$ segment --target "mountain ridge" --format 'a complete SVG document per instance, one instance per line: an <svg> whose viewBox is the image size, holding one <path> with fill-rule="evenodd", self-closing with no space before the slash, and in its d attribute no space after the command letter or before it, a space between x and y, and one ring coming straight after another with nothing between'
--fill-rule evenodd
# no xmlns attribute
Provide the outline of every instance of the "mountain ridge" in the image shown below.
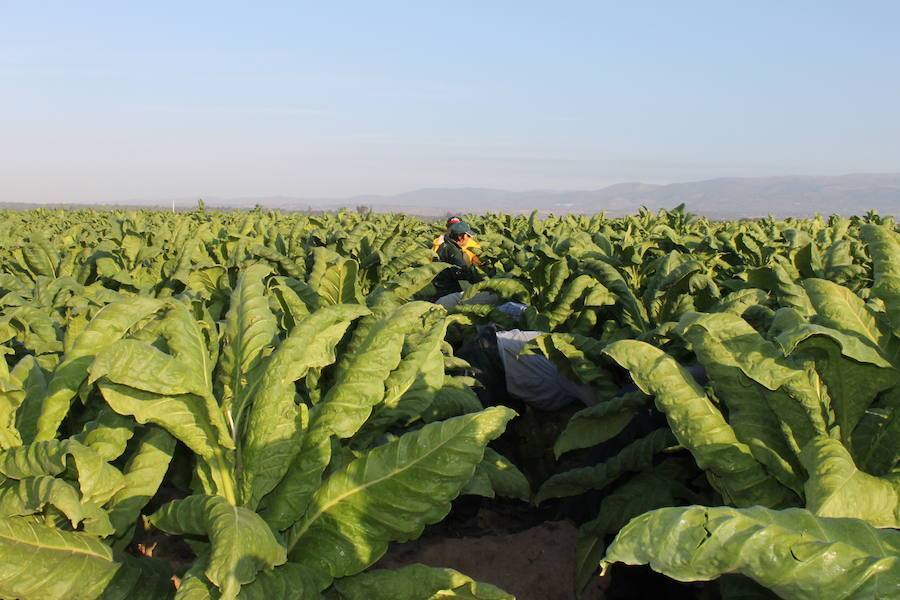
<svg viewBox="0 0 900 600"><path fill-rule="evenodd" d="M287 195L231 198L203 198L208 207L245 208L258 204L268 208L288 210L328 210L366 206L380 212L402 212L424 216L438 216L448 213L503 212L521 214L537 209L541 213L594 213L603 211L612 216L632 213L644 206L653 211L685 203L689 211L713 218L731 218L809 216L816 214L857 214L872 210L887 215L900 215L900 173L854 173L838 176L724 177L706 180L660 184L625 182L591 190L547 190L511 191L479 187L430 187L394 194L364 194L341 198L306 198ZM156 206L164 208L173 205L170 199L157 201L129 200L113 203L122 206ZM196 206L197 199L174 199L178 208ZM21 206L6 202L4 206Z"/></svg>

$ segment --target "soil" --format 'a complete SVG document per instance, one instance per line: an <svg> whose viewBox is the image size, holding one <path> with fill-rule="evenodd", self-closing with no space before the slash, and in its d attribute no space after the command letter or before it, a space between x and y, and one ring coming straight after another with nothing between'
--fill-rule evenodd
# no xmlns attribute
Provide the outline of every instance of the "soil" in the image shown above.
<svg viewBox="0 0 900 600"><path fill-rule="evenodd" d="M545 523L514 533L491 533L475 537L450 538L425 536L416 541L395 546L375 567L394 568L414 563L453 568L479 581L496 585L522 600L574 600L575 546L577 528L566 520ZM599 577L594 587L583 596L583 600L598 600L602 598Z"/></svg>

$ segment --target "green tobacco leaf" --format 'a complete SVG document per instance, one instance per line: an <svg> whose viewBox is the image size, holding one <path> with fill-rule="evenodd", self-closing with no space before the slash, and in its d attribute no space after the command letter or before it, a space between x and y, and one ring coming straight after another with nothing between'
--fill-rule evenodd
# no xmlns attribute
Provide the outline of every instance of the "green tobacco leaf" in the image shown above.
<svg viewBox="0 0 900 600"><path fill-rule="evenodd" d="M162 304L153 298L136 296L107 306L100 310L75 341L73 346L65 355L63 360L55 370L49 382L46 394L41 403L41 411L36 423L36 431L20 430L25 441L42 441L54 438L58 428L68 411L70 402L88 375L88 370L97 354L123 336L129 329L161 308Z"/></svg>
<svg viewBox="0 0 900 600"><path fill-rule="evenodd" d="M252 582L260 570L273 568L286 562L285 550L262 519L255 513L245 508L231 505L224 498L217 496L192 496L170 502L150 517L150 522L156 527L170 534L208 535L212 547L208 565L204 572L207 578L220 589L222 598L232 599L237 597L242 585Z"/></svg>
<svg viewBox="0 0 900 600"><path fill-rule="evenodd" d="M582 274L571 280L561 291L558 298L545 312L551 330L565 322L575 311L578 305L599 307L615 303L615 298L604 286L591 276Z"/></svg>
<svg viewBox="0 0 900 600"><path fill-rule="evenodd" d="M376 448L329 477L314 495L304 520L287 535L291 559L336 578L354 575L374 563L385 552L390 541L405 541L417 538L427 524L439 522L450 510L450 500L457 496L473 474L477 465L482 461L486 444L500 435L515 413L508 408L497 407L429 425Z"/></svg>
<svg viewBox="0 0 900 600"><path fill-rule="evenodd" d="M22 439L16 427L16 418L17 410L24 400L26 394L21 381L7 371L5 360L0 356L0 450L4 450L22 445ZM33 361L33 357L28 357Z"/></svg>
<svg viewBox="0 0 900 600"><path fill-rule="evenodd" d="M852 434L854 456L858 465L865 471L874 475L887 475L900 460L900 387L895 387L871 405Z"/></svg>
<svg viewBox="0 0 900 600"><path fill-rule="evenodd" d="M535 497L535 503L538 504L552 498L559 498L573 496L592 490L601 490L626 473L650 469L653 465L654 457L665 449L675 444L675 438L668 429L661 428L629 444L616 455L605 462L589 467L578 468L551 476L542 486Z"/></svg>
<svg viewBox="0 0 900 600"><path fill-rule="evenodd" d="M179 413L192 412L195 418L183 421L185 426L190 426L191 421L202 421L204 430L213 430L208 443L234 449L234 442L216 399L209 393L209 389L190 364L161 352L152 345L136 340L120 340L107 348L98 355L90 369L90 382L101 380L101 390L111 388L129 388L137 398L152 400L139 407L128 407L110 404L116 412L136 417L139 423L147 423L151 416L172 424L178 423L175 418L158 410L158 403L181 404ZM194 450L205 457L209 452ZM175 406L166 406L167 410L173 410ZM191 445L187 439L182 439L186 444Z"/></svg>
<svg viewBox="0 0 900 600"><path fill-rule="evenodd" d="M846 517L862 519L877 527L900 527L900 486L886 479L875 477L858 470L848 450L838 440L822 437L816 439L805 448L800 458L810 477L805 486L807 508L819 516L830 517Z"/></svg>
<svg viewBox="0 0 900 600"><path fill-rule="evenodd" d="M322 587L327 586L327 582L322 583L321 578L307 568L297 564L288 562L272 569L259 572L255 580L241 587L238 600L317 600L322 598L320 591ZM190 569L186 572L175 598L179 600L219 600L221 595L215 585L210 582L204 574L209 562L209 556L201 556L194 563Z"/></svg>
<svg viewBox="0 0 900 600"><path fill-rule="evenodd" d="M788 600L818 600L822 598L885 598L893 596L900 586L900 533L889 530L876 530L861 520L820 518L801 508L776 511L759 507L743 508L693 506L684 508L664 508L641 515L621 530L610 547L604 562L604 567L616 562L631 564L650 564L653 569L680 581L708 581L727 573L742 573Z"/></svg>
<svg viewBox="0 0 900 600"><path fill-rule="evenodd" d="M151 423L164 429L187 446L196 454L209 464L217 492L235 500L236 494L232 478L231 455L225 446L221 445L219 436L221 431L210 423L209 415L204 399L194 395L164 396L113 383L100 382L99 387L104 398L111 408L120 414L133 416L139 424Z"/></svg>
<svg viewBox="0 0 900 600"><path fill-rule="evenodd" d="M639 333L649 331L649 318L645 308L635 295L631 288L616 268L600 260L587 259L581 262L585 271L593 275L611 292L615 295L623 313L622 324Z"/></svg>
<svg viewBox="0 0 900 600"><path fill-rule="evenodd" d="M116 536L129 542L131 532L141 511L157 492L167 471L175 449L175 439L163 429L151 426L141 436L139 445L124 467L124 487L115 494L109 503L109 516L116 532Z"/></svg>
<svg viewBox="0 0 900 600"><path fill-rule="evenodd" d="M665 413L669 424L679 443L690 451L699 466L706 471L711 484L721 493L726 500L740 506L760 505L779 506L791 501L788 491L776 482L754 458L748 446L738 441L735 433L693 378L668 355L646 343L628 340L622 340L609 345L604 352L630 372L635 382L646 394L654 396L658 409Z"/></svg>
<svg viewBox="0 0 900 600"><path fill-rule="evenodd" d="M15 366L10 374L15 381L19 383L11 393L16 394L20 388L25 394L18 407L14 424L17 431L25 434L24 441L32 441L37 428L37 422L41 412L41 406L47 390L47 384L46 377L41 367L32 355L28 355L21 359ZM7 401L16 402L11 399Z"/></svg>
<svg viewBox="0 0 900 600"><path fill-rule="evenodd" d="M383 402L365 425L365 435L369 437L382 435L391 425L404 425L421 418L423 414L431 405L445 381L445 357L443 350L448 321L440 316L435 323L418 334L411 334L406 338L403 356L399 365L385 380L386 394ZM362 437L358 435L354 442L359 445Z"/></svg>
<svg viewBox="0 0 900 600"><path fill-rule="evenodd" d="M474 385L476 381L467 382L468 378L447 376L444 380L444 386L437 391L433 400L422 416L424 421L430 423L443 420L449 418L480 411L483 406L477 394L471 389L470 385Z"/></svg>
<svg viewBox="0 0 900 600"><path fill-rule="evenodd" d="M397 408L401 400L416 384L423 385L434 392L443 385L444 376L442 346L447 328L447 323L446 319L441 318L427 329L420 335L416 335L412 345L402 358L397 368L391 372L385 381L386 392L383 403L386 408L393 409ZM425 369L430 366L437 367ZM411 345L408 340L407 346Z"/></svg>
<svg viewBox="0 0 900 600"><path fill-rule="evenodd" d="M827 386L842 439L849 445L851 440L851 434L876 396L883 391L896 385L900 379L900 372L882 357L878 349L867 345L855 337L847 336L836 330L814 325L809 325L783 334L777 339L794 355L811 357L816 362L816 369Z"/></svg>
<svg viewBox="0 0 900 600"><path fill-rule="evenodd" d="M576 546L576 590L583 590L597 573L606 549L605 540L606 536L616 532L626 525L632 518L651 510L680 504L682 500L693 500L694 494L680 482L691 475L691 471L676 461L666 461L649 470L637 474L603 498L596 518L584 524L579 528Z"/></svg>
<svg viewBox="0 0 900 600"><path fill-rule="evenodd" d="M750 285L774 293L780 306L794 309L802 315L806 317L816 313L806 291L801 285L797 284L792 276L788 274L782 266L776 264L769 266L752 270L748 272Z"/></svg>
<svg viewBox="0 0 900 600"><path fill-rule="evenodd" d="M287 472L271 493L264 497L260 504L259 513L273 529L281 531L289 528L301 518L306 510L312 495L321 483L322 476L331 459L331 444L329 435L304 435L301 451L295 457Z"/></svg>
<svg viewBox="0 0 900 600"><path fill-rule="evenodd" d="M300 564L288 562L271 570L261 571L255 580L247 586L242 587L239 600L317 600L321 598L319 590L326 585L318 574Z"/></svg>
<svg viewBox="0 0 900 600"><path fill-rule="evenodd" d="M688 314L680 321L678 331L691 342L695 352L714 380L718 377L727 392L722 394L730 410L738 411L735 426L740 428L741 435L755 441L754 446L760 460L784 481L792 481L796 468L787 463L816 435L824 434L827 429L825 414L830 405L823 396L824 390L815 371L801 368L784 357L781 351L761 336L744 319L728 314L703 315ZM754 390L747 379L763 386L763 390ZM779 427L784 437L783 443L776 432ZM790 447L790 451L785 450L784 441ZM760 395L765 399L765 403L759 401ZM745 377L735 374L737 369Z"/></svg>
<svg viewBox="0 0 900 600"><path fill-rule="evenodd" d="M554 453L557 458L568 451L594 446L609 440L619 434L631 421L635 414L649 405L650 399L640 391L622 395L576 412L570 419L565 428L554 443Z"/></svg>
<svg viewBox="0 0 900 600"><path fill-rule="evenodd" d="M493 488L489 477L485 469L479 463L472 477L460 493L460 495L473 495L493 499L497 495Z"/></svg>
<svg viewBox="0 0 900 600"><path fill-rule="evenodd" d="M113 461L125 452L128 440L133 437L134 421L115 412L108 407L102 407L97 418L87 423L82 432L72 437L74 439L98 452L106 461Z"/></svg>
<svg viewBox="0 0 900 600"><path fill-rule="evenodd" d="M508 459L491 448L486 448L483 460L478 466L477 470L483 472L486 476L494 493L498 496L506 498L513 498L525 501L530 500L531 492L530 485L524 474Z"/></svg>
<svg viewBox="0 0 900 600"><path fill-rule="evenodd" d="M52 506L64 514L73 528L77 528L85 516L86 508L82 505L79 491L66 481L50 476L37 476L18 480L9 479L0 484L0 519L12 516L26 516L39 513L48 505Z"/></svg>
<svg viewBox="0 0 900 600"><path fill-rule="evenodd" d="M513 596L492 585L478 582L452 569L429 567L418 563L394 570L380 569L341 579L335 582L335 600L433 600L447 598L462 598L470 600L514 600Z"/></svg>
<svg viewBox="0 0 900 600"><path fill-rule="evenodd" d="M55 476L63 474L67 469L67 462L70 457L74 462L83 502L87 503L104 504L124 485L124 478L120 471L105 461L101 455L94 450L70 439L38 442L10 450L0 454L0 473L9 478L18 479L48 475Z"/></svg>
<svg viewBox="0 0 900 600"><path fill-rule="evenodd" d="M63 531L35 523L25 518L10 517L0 520L0 553L4 567L0 575L0 596L8 598L133 598L138 599L160 597L158 592L168 586L171 590L167 576L142 575L127 558L124 563L115 559L112 550L93 535ZM156 592L156 596L147 592Z"/></svg>
<svg viewBox="0 0 900 600"><path fill-rule="evenodd" d="M450 267L446 263L434 262L428 264L405 270L385 284L382 284L392 292L399 301L408 301L412 296L420 291L433 281L434 277L442 271Z"/></svg>
<svg viewBox="0 0 900 600"><path fill-rule="evenodd" d="M253 264L242 271L232 296L226 320L223 350L219 363L221 392L219 399L225 410L230 412L234 421L239 421L246 399L243 393L248 374L262 359L261 354L265 348L271 344L277 333L277 320L270 310L263 279L272 270L269 266L262 264Z"/></svg>
<svg viewBox="0 0 900 600"><path fill-rule="evenodd" d="M815 322L840 331L848 335L866 340L878 347L886 348L890 338L890 331L879 323L875 313L852 290L823 279L806 279L803 284L816 310Z"/></svg>
<svg viewBox="0 0 900 600"><path fill-rule="evenodd" d="M506 278L490 278L472 285L462 294L462 301L468 300L483 292L489 292L495 294L502 300L518 301L529 305L531 301L531 293L525 285L516 279Z"/></svg>
<svg viewBox="0 0 900 600"><path fill-rule="evenodd" d="M255 509L262 497L271 491L284 476L300 449L304 424L294 398L294 382L304 377L310 368L323 368L335 361L335 348L354 319L368 313L365 307L358 305L335 305L320 309L300 321L267 362L253 398L246 420L247 424L240 450L242 474L239 484L243 504Z"/></svg>
<svg viewBox="0 0 900 600"><path fill-rule="evenodd" d="M174 592L172 580L173 574L170 565L164 560L144 557L139 558L123 553L116 553L115 557L121 564L114 577L104 590L101 600L157 600L171 598Z"/></svg>
<svg viewBox="0 0 900 600"><path fill-rule="evenodd" d="M864 225L861 230L862 237L869 247L869 251L872 257L874 269L874 286L871 294L885 303L886 310L891 323L894 335L900 337L900 243L897 233L885 227L873 225Z"/></svg>
<svg viewBox="0 0 900 600"><path fill-rule="evenodd" d="M213 393L211 381L213 362L210 357L207 337L204 334L205 322L194 319L188 307L180 302L171 302L169 311L162 322L163 332L168 346L173 356L179 361L187 365L193 377L190 386L198 395L212 397Z"/></svg>
<svg viewBox="0 0 900 600"><path fill-rule="evenodd" d="M761 305L766 303L768 299L768 295L765 291L754 288L750 288L737 291L729 294L710 308L708 312L713 313L722 312L742 316L747 309L752 306Z"/></svg>
<svg viewBox="0 0 900 600"><path fill-rule="evenodd" d="M426 313L435 309L433 304L425 302L411 302L394 311L389 317L380 321L370 329L365 339L348 360L340 365L336 374L336 381L319 404L311 411L311 430L326 431L346 439L356 433L370 415L372 408L385 398L385 382L392 371L399 365L405 336L412 331L420 330Z"/></svg>

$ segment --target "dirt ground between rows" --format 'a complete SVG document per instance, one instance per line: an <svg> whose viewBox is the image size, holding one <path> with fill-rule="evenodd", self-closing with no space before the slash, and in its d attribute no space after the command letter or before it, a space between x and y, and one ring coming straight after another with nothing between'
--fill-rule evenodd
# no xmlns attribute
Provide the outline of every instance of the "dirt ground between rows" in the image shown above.
<svg viewBox="0 0 900 600"><path fill-rule="evenodd" d="M414 563L453 568L479 581L494 584L515 595L518 600L574 600L575 545L577 529L570 523L562 521L544 523L516 533L496 533L460 538L424 537L416 541L394 546L376 567L394 568ZM584 600L599 600L603 597L599 578L592 589L584 596Z"/></svg>

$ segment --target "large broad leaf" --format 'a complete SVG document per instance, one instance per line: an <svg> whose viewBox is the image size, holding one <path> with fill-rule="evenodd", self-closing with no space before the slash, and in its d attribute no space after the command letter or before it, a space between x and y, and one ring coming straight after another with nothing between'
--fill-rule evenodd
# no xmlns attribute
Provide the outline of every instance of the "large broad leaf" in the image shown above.
<svg viewBox="0 0 900 600"><path fill-rule="evenodd" d="M782 364L783 359L777 350L740 317L726 312L706 315L685 316L680 326L680 332L689 343L712 381L716 394L728 408L729 422L739 440L748 445L752 454L777 480L797 493L801 493L803 473L796 455L802 443L811 438L813 432L805 413L787 393L779 389L773 390L751 378L767 367L766 375L780 372L780 380L761 379L772 387L797 375L796 371Z"/></svg>
<svg viewBox="0 0 900 600"><path fill-rule="evenodd" d="M525 285L517 280L509 278L491 278L474 284L468 288L462 296L462 301L466 301L483 292L489 292L497 295L500 299L505 300L519 301L525 303L530 303L531 293Z"/></svg>
<svg viewBox="0 0 900 600"><path fill-rule="evenodd" d="M202 421L197 426L212 433L206 443L234 449L234 441L217 402L190 363L185 362L160 351L150 344L136 340L121 340L111 345L97 356L90 369L90 382L101 380L101 390L112 387L128 388L134 392L135 398L154 399L138 407L110 404L116 412L136 417L140 423L162 421L157 423L165 427L167 423L175 427ZM183 439L173 431L175 435L199 454L207 456L210 451L198 449L189 439ZM192 412L192 419L173 415L169 412L175 409L174 404L181 404L177 413ZM167 403L174 405L161 410L159 404L169 399ZM107 382L115 386L103 385Z"/></svg>
<svg viewBox="0 0 900 600"><path fill-rule="evenodd" d="M157 492L168 469L175 447L175 439L163 429L150 427L142 435L137 449L130 457L124 468L124 486L112 498L109 503L109 517L116 531L116 537L128 541L136 521L141 511Z"/></svg>
<svg viewBox="0 0 900 600"><path fill-rule="evenodd" d="M618 454L606 461L595 466L578 468L551 476L542 486L535 497L535 503L540 503L548 499L574 496L590 490L601 490L619 477L630 472L637 472L651 468L656 455L675 443L675 439L668 429L663 428L633 442L621 450Z"/></svg>
<svg viewBox="0 0 900 600"><path fill-rule="evenodd" d="M368 452L328 478L314 496L304 520L291 530L288 539L292 559L336 578L357 574L375 562L385 552L390 541L407 541L418 537L426 525L438 522L449 512L451 500L458 495L482 460L487 443L500 435L515 413L508 408L497 407L428 425Z"/></svg>
<svg viewBox="0 0 900 600"><path fill-rule="evenodd" d="M0 554L3 564L0 574L0 596L8 598L122 598L137 599L165 597L171 588L168 575L159 571L144 571L139 567L142 561L116 560L112 550L95 537L84 533L67 532L45 526L23 518L12 517L0 520Z"/></svg>
<svg viewBox="0 0 900 600"><path fill-rule="evenodd" d="M300 449L303 424L295 399L294 382L304 377L310 368L324 367L335 361L335 348L354 319L368 313L365 307L358 305L336 305L320 309L298 322L289 335L267 362L249 408L246 429L240 449L241 478L239 484L243 504L255 509L263 496L271 491L283 477Z"/></svg>
<svg viewBox="0 0 900 600"><path fill-rule="evenodd" d="M757 440L754 445L764 464L786 481L791 481L795 468L785 462L800 451L814 436L824 434L827 429L826 415L831 406L815 371L793 363L773 344L766 340L741 318L727 314L688 314L682 319L678 329L692 344L699 359L710 372L715 384L717 377L723 386L722 395L730 410L738 411L735 425L748 440ZM780 428L785 442L779 441L775 428ZM763 386L763 390L753 390L751 381ZM766 403L760 401L760 392ZM784 448L786 442L790 452ZM735 372L736 368L744 377Z"/></svg>
<svg viewBox="0 0 900 600"><path fill-rule="evenodd" d="M864 473L857 468L848 450L837 440L821 437L809 444L803 451L801 459L810 476L805 486L807 508L819 516L834 517L848 517L862 519L877 527L900 527L900 486L893 482Z"/></svg>
<svg viewBox="0 0 900 600"><path fill-rule="evenodd" d="M462 598L470 600L514 600L513 596L492 585L478 582L452 569L430 567L419 564L415 564L393 570L374 570L336 581L334 585L335 593L335 600L433 600L447 598Z"/></svg>
<svg viewBox="0 0 900 600"><path fill-rule="evenodd" d="M879 393L896 385L900 379L900 372L884 358L879 350L856 337L848 336L834 329L816 325L806 325L779 335L778 340L787 351L795 355L808 357L815 361L817 372L828 387L831 403L842 439L849 445L852 433L874 399Z"/></svg>
<svg viewBox="0 0 900 600"><path fill-rule="evenodd" d="M900 243L897 233L885 227L865 224L862 228L862 236L868 245L873 260L875 284L872 291L873 296L883 301L895 336L900 336Z"/></svg>
<svg viewBox="0 0 900 600"><path fill-rule="evenodd" d="M276 530L285 530L295 524L303 515L306 510L312 495L321 483L323 473L331 459L331 438L327 435L313 435L304 436L301 449L283 478L276 486L271 493L264 497L259 508L260 515Z"/></svg>
<svg viewBox="0 0 900 600"><path fill-rule="evenodd" d="M356 433L369 416L373 407L385 398L385 382L392 371L399 365L405 336L412 331L421 330L426 313L435 309L433 304L422 302L413 302L402 306L369 330L365 339L346 362L340 365L335 375L336 381L322 401L312 410L310 429L330 432L341 438L347 438Z"/></svg>
<svg viewBox="0 0 900 600"><path fill-rule="evenodd" d="M134 435L134 421L127 417L120 415L105 405L100 410L97 417L87 423L81 433L71 438L95 450L107 461L112 461L118 458L125 452L128 442Z"/></svg>
<svg viewBox="0 0 900 600"><path fill-rule="evenodd" d="M16 395L21 392L25 395L19 400L11 398L7 401L13 403L19 402L15 416L15 426L16 432L13 436L13 442L16 446L22 440L18 432L25 432L25 440L31 440L37 429L37 422L41 412L42 401L46 394L47 386L46 377L41 367L32 355L23 357L15 366L10 373L14 383L9 393Z"/></svg>
<svg viewBox="0 0 900 600"><path fill-rule="evenodd" d="M4 359L0 356L0 451L22 445L22 439L16 427L16 414L25 397L25 392L21 381L9 372ZM33 357L27 357L33 362Z"/></svg>
<svg viewBox="0 0 900 600"><path fill-rule="evenodd" d="M121 564L113 579L104 590L101 600L157 600L171 597L173 590L172 580L173 576L171 567L165 560L150 558L139 558L123 553L115 553L115 557Z"/></svg>
<svg viewBox="0 0 900 600"><path fill-rule="evenodd" d="M481 472L489 483L492 493L491 498L495 495L504 498L513 498L528 501L531 495L530 485L524 474L508 459L491 448L486 448L483 460L476 469L476 475Z"/></svg>
<svg viewBox="0 0 900 600"><path fill-rule="evenodd" d="M689 450L701 468L706 470L711 483L728 502L741 506L761 505L780 506L791 501L790 495L754 458L748 446L738 441L735 433L693 378L672 358L660 350L642 342L623 340L609 345L604 352L630 372L636 384L647 394L655 396L656 406L665 414L672 430L681 445Z"/></svg>
<svg viewBox="0 0 900 600"><path fill-rule="evenodd" d="M194 319L188 307L180 302L171 302L169 311L163 320L162 331L172 355L179 361L187 365L193 378L190 385L200 396L213 397L211 378L214 360L209 356L209 338L205 333L209 328L206 322Z"/></svg>
<svg viewBox="0 0 900 600"><path fill-rule="evenodd" d="M320 589L328 584L321 581L321 577L302 565L288 562L272 569L259 572L255 580L242 587L238 596L239 600L322 600ZM209 556L200 556L185 574L176 596L176 600L218 600L222 597L218 589L203 575L209 563Z"/></svg>
<svg viewBox="0 0 900 600"><path fill-rule="evenodd" d="M245 508L231 505L224 498L217 496L192 496L171 502L150 517L150 523L169 534L205 535L209 537L211 548L208 564L204 572L207 578L220 589L222 598L232 599L237 597L242 585L252 582L260 570L268 569L287 562L285 550L264 521L255 513Z"/></svg>
<svg viewBox="0 0 900 600"><path fill-rule="evenodd" d="M774 293L780 305L794 309L804 316L811 316L815 311L805 290L785 271L784 267L778 264L753 270L748 272L750 285Z"/></svg>
<svg viewBox="0 0 900 600"><path fill-rule="evenodd" d="M681 481L691 476L692 470L679 461L670 460L657 465L650 470L639 473L604 497L600 504L600 508L596 518L584 524L579 528L576 546L576 589L580 591L587 586L591 578L597 574L606 549L606 536L615 532L623 527L633 518L647 511L680 504L685 500L694 501L694 495Z"/></svg>
<svg viewBox="0 0 900 600"><path fill-rule="evenodd" d="M313 268L309 276L309 284L317 293L324 304L359 303L361 299L361 294L357 277L359 269L359 265L356 261L344 258L324 248L318 247L313 250L314 259Z"/></svg>
<svg viewBox="0 0 900 600"><path fill-rule="evenodd" d="M890 330L878 322L876 315L859 296L847 288L823 279L806 279L803 284L816 310L815 321L819 324L839 330L848 335L866 340L878 347L887 347L890 337Z"/></svg>
<svg viewBox="0 0 900 600"><path fill-rule="evenodd" d="M221 434L224 421L219 421L220 427L215 427L210 421L206 403L203 398L190 394L175 396L165 396L114 383L101 381L99 387L106 402L118 413L134 417L137 422L143 424L151 423L161 427L187 446L208 464L216 492L236 502L236 492L232 474L233 457L227 446L222 444ZM230 438L225 440L233 447Z"/></svg>
<svg viewBox="0 0 900 600"><path fill-rule="evenodd" d="M871 405L852 434L854 456L858 465L867 472L876 475L887 475L900 460L900 387L895 387Z"/></svg>
<svg viewBox="0 0 900 600"><path fill-rule="evenodd" d="M230 412L235 422L239 420L246 401L245 387L247 383L248 374L262 359L261 354L265 348L271 344L277 332L277 322L269 307L268 300L265 295L265 285L262 279L272 270L267 265L255 264L243 269L231 298L231 302L226 320L223 350L219 365L220 369L219 383L221 387L220 401L223 407Z"/></svg>
<svg viewBox="0 0 900 600"><path fill-rule="evenodd" d="M593 275L611 292L615 295L621 307L622 313L622 324L639 333L649 330L649 318L645 309L621 274L612 266L601 260L588 259L581 262L582 268Z"/></svg>
<svg viewBox="0 0 900 600"><path fill-rule="evenodd" d="M26 516L39 513L47 506L51 506L58 510L66 517L73 528L77 528L90 510L82 504L78 490L66 481L50 476L38 476L19 480L9 479L0 484L0 518L15 516Z"/></svg>
<svg viewBox="0 0 900 600"><path fill-rule="evenodd" d="M102 350L123 336L129 329L161 308L161 302L151 298L137 296L107 306L100 310L84 331L78 337L75 342L53 374L48 386L46 394L41 403L41 412L36 424L36 431L19 431L26 442L33 440L40 441L52 439L68 410L70 402L88 375L88 370L96 355Z"/></svg>
<svg viewBox="0 0 900 600"><path fill-rule="evenodd" d="M383 284L385 288L390 290L398 300L403 301L409 300L412 296L430 284L436 275L450 266L445 263L436 262L405 270L385 284ZM377 288L373 294L378 292Z"/></svg>
<svg viewBox="0 0 900 600"><path fill-rule="evenodd" d="M586 448L608 441L620 433L640 410L645 409L651 401L643 392L634 392L599 403L576 412L570 419L565 428L554 444L554 453L557 458L563 454L572 450Z"/></svg>
<svg viewBox="0 0 900 600"><path fill-rule="evenodd" d="M100 454L74 440L70 440L37 442L10 450L0 454L0 473L9 478L21 479L46 475L57 476L66 472L69 458L73 460L83 500L88 503L105 504L124 484L124 478L120 471L106 462Z"/></svg>
<svg viewBox="0 0 900 600"><path fill-rule="evenodd" d="M680 581L709 581L727 573L740 573L773 590L781 597L790 600L819 600L823 598L887 598L895 596L900 587L900 533L889 530L876 530L861 520L820 518L801 508L776 511L758 507L743 509L693 506L684 508L664 508L647 513L633 520L619 533L609 549L604 563L649 564L655 570Z"/></svg>
<svg viewBox="0 0 900 600"><path fill-rule="evenodd" d="M753 306L765 304L768 299L768 294L762 290L754 288L739 290L728 295L711 307L708 312L715 313L720 312L733 314L741 317L747 309Z"/></svg>

